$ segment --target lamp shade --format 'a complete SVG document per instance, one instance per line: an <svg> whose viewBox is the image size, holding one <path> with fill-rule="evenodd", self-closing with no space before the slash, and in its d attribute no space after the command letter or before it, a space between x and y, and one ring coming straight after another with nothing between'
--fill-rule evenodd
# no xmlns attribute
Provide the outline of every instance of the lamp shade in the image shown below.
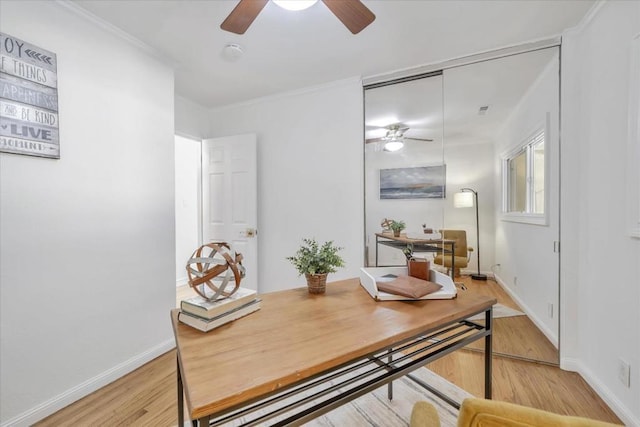
<svg viewBox="0 0 640 427"><path fill-rule="evenodd" d="M453 204L455 208L466 208L474 206L474 194L470 192L459 192L454 194Z"/></svg>

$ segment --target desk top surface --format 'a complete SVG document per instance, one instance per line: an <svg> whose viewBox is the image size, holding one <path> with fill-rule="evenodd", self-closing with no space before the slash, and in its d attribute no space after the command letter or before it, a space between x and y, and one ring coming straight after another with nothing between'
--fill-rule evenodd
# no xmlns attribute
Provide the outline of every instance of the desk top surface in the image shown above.
<svg viewBox="0 0 640 427"><path fill-rule="evenodd" d="M447 324L486 310L497 302L494 298L467 293L459 293L458 298L449 300L397 301L375 302L360 285L357 278L327 284L326 295L310 295L306 287L259 295L262 300L261 310L207 333L201 332L177 321L178 310L172 310L171 315L176 341L187 403L192 419L203 417L286 386L359 357L369 354L429 330L436 330Z"/></svg>

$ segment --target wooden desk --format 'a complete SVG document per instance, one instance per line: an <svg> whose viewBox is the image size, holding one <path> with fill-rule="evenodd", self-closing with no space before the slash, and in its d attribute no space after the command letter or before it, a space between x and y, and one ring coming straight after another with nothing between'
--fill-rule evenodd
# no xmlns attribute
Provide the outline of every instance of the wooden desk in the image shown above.
<svg viewBox="0 0 640 427"><path fill-rule="evenodd" d="M370 371L361 383L354 386L341 383L339 393L316 398L305 407L286 402L286 413L276 412L273 425L299 425L351 400L371 391L471 342L485 337L485 397L491 398L491 311L496 299L464 293L452 300L375 302L360 285L358 278L328 284L326 295L310 295L306 288L263 294L261 310L208 333L201 332L179 322L176 309L171 315L176 342L178 359L178 396L179 420L183 420L183 385L190 417L204 425L226 422L225 416L247 416L244 412L236 413L247 405L262 410L280 401L284 392L293 397L312 388L314 383L325 381L320 375L331 374L334 384L345 371L348 377L354 365ZM469 317L485 311L485 326L463 320ZM419 344L424 349L404 355ZM264 406L256 403L269 398ZM260 419L256 424L264 425L265 419Z"/></svg>
<svg viewBox="0 0 640 427"><path fill-rule="evenodd" d="M398 249L403 249L410 247L414 253L419 252L442 252L452 254L451 259L451 278L455 281L455 255L455 240L449 239L422 239L410 238L403 234L396 238L392 233L375 233L376 237L376 247L375 266L378 266L378 246L380 244Z"/></svg>

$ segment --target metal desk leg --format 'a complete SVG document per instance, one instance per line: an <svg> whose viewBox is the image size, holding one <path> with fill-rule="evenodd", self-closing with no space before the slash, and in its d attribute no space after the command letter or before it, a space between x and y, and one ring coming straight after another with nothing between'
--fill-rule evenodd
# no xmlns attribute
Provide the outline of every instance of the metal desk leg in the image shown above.
<svg viewBox="0 0 640 427"><path fill-rule="evenodd" d="M378 252L379 236L376 235L375 255L375 265L377 268L378 264Z"/></svg>
<svg viewBox="0 0 640 427"><path fill-rule="evenodd" d="M388 391L387 389L388 395L388 399L389 401L393 400L393 383L392 381L388 383ZM391 352L394 350L390 349L388 351L389 354L387 359L387 363L390 364L393 362L393 358Z"/></svg>
<svg viewBox="0 0 640 427"><path fill-rule="evenodd" d="M178 413L178 426L180 427L184 425L184 403L183 390L183 386L180 367L178 358L177 356L177 361L176 365L177 371L177 391L178 397L177 395Z"/></svg>
<svg viewBox="0 0 640 427"><path fill-rule="evenodd" d="M492 399L492 308L491 308L485 312L485 327L489 333L485 338L485 399Z"/></svg>
<svg viewBox="0 0 640 427"><path fill-rule="evenodd" d="M455 282L455 242L451 242L451 277L454 282Z"/></svg>

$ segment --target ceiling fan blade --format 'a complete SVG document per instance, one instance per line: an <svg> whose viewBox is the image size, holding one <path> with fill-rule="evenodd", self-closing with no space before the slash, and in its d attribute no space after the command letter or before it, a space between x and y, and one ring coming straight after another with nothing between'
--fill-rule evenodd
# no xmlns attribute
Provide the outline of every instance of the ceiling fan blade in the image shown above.
<svg viewBox="0 0 640 427"><path fill-rule="evenodd" d="M404 137L405 140L411 140L420 141L431 142L435 141L432 139L414 138L412 137Z"/></svg>
<svg viewBox="0 0 640 427"><path fill-rule="evenodd" d="M248 28L268 2L268 0L241 0L219 27L223 30L238 34L244 34Z"/></svg>
<svg viewBox="0 0 640 427"><path fill-rule="evenodd" d="M322 0L324 3L331 11L353 34L357 34L365 28L375 20L375 15L359 0Z"/></svg>
<svg viewBox="0 0 640 427"><path fill-rule="evenodd" d="M371 143L380 142L386 140L383 138L373 138L369 139L367 139L366 138L365 143Z"/></svg>

